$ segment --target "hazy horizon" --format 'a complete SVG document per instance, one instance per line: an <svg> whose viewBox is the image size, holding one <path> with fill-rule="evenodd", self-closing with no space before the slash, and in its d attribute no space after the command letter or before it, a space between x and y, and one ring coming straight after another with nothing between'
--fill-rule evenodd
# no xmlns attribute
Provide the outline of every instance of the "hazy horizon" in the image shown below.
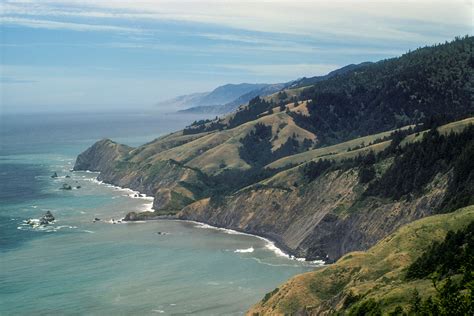
<svg viewBox="0 0 474 316"><path fill-rule="evenodd" d="M2 0L0 4L2 30L1 49L1 113L133 110L150 110L171 113L174 109L157 103L180 95L208 91L226 83L275 83L324 74L348 64L392 58L422 46L440 43L472 32L471 10L473 5L468 1L404 2L337 1L332 3L279 1L267 2L227 1L187 1L183 2L161 1L96 1L52 0L44 1Z"/></svg>

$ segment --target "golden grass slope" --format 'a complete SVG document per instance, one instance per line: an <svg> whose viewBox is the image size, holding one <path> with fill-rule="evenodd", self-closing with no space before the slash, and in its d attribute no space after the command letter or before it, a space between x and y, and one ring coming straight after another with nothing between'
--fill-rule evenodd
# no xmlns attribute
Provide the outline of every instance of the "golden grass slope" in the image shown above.
<svg viewBox="0 0 474 316"><path fill-rule="evenodd" d="M337 160L354 157L361 153L371 151L378 152L386 148L390 144L390 140L372 145L368 145L378 139L388 136L396 130L389 131L362 137L358 138L331 146L315 149L279 159L266 166L269 168L280 168L289 165L297 165L306 162L318 160L322 158L327 159L333 159ZM474 117L469 118L447 124L439 127L438 130L441 134L447 134L451 132L460 132L470 124L474 124ZM420 141L426 131L418 133L415 133L407 136L401 144L402 145L413 142ZM350 148L358 147L359 146L366 146L358 150L346 151ZM402 130L415 126L411 125L400 128Z"/></svg>
<svg viewBox="0 0 474 316"><path fill-rule="evenodd" d="M171 159L182 163L189 167L197 168L206 173L213 174L217 173L226 168L241 169L243 170L251 167L239 157L239 148L241 145L240 140L252 131L256 124L260 123L272 127L272 150L276 150L291 137L295 137L301 144L305 138L316 142L316 136L312 133L296 125L291 116L283 112L264 116L231 129L225 129L221 131L216 131L191 135L184 135L180 132L168 135L136 149L131 153L132 157L130 161L145 164L155 164L160 161L170 160Z"/></svg>
<svg viewBox="0 0 474 316"><path fill-rule="evenodd" d="M342 310L344 300L349 294L360 295L360 301L371 299L381 301L384 312L390 312L396 305L406 306L415 287L422 297L435 293L430 280L403 281L406 267L412 262L435 241L442 241L448 230L458 230L468 225L474 218L474 206L469 206L452 213L427 217L416 221L402 227L394 233L383 239L367 251L349 253L333 264L315 271L296 276L279 287L278 291L255 305L249 310L248 315L279 315L292 314L303 311L311 315L323 315Z"/></svg>
<svg viewBox="0 0 474 316"><path fill-rule="evenodd" d="M311 150L290 156L282 158L273 162L266 167L271 168L280 168L292 164L300 164L309 161L314 160L320 157L328 156L340 155L339 159L340 157L353 156L347 150L350 148L354 148L359 146L363 146L368 147L370 143L374 142L377 139L381 139L390 135L390 134L396 130L389 131L353 139L349 141L326 147ZM381 150L383 150L385 146L375 146L371 149L376 149L380 147ZM411 126L406 126L400 129L406 129ZM340 154L346 153L347 151L348 155L341 155ZM384 145L388 146L389 142Z"/></svg>

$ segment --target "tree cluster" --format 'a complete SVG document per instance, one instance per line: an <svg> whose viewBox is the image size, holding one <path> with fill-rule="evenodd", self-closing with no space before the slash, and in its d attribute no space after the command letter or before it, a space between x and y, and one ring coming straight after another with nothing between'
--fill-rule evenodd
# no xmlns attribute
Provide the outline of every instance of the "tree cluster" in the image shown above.
<svg viewBox="0 0 474 316"><path fill-rule="evenodd" d="M435 274L441 277L451 276L450 275L462 273L462 271L466 269L474 272L474 220L466 228L456 232L452 231L448 232L443 242L434 242L427 251L426 251L411 264L408 269L406 275L407 279L417 279L426 278Z"/></svg>
<svg viewBox="0 0 474 316"><path fill-rule="evenodd" d="M426 118L441 114L444 121L451 121L474 114L474 107L471 97L474 88L473 84L474 70L472 66L472 49L474 37L463 37L442 45L422 48L399 57L364 66L319 82L301 92L300 100L313 100L308 106L309 116L291 113L298 125L317 134L322 143L326 145L407 125L422 122Z"/></svg>
<svg viewBox="0 0 474 316"><path fill-rule="evenodd" d="M453 170L453 177L449 183L445 201L442 206L444 210L450 211L469 204L473 201L474 187L473 183L474 177L473 161L474 157L474 126L470 125L462 133L452 133L446 136L439 134L435 128L426 133L421 141L401 146L387 148L379 157L385 157L389 155L395 155L394 161L387 171L379 178L370 184L365 194L398 199L405 196L421 194L426 185L440 172L446 172L451 169Z"/></svg>

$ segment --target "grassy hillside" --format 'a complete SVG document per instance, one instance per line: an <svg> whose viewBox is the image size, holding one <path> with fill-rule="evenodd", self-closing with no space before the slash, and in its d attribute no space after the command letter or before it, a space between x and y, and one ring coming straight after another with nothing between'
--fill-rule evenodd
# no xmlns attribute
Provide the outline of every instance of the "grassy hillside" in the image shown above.
<svg viewBox="0 0 474 316"><path fill-rule="evenodd" d="M367 251L349 253L333 264L316 271L296 276L265 296L263 300L249 310L248 315L286 315L304 311L308 314L321 315L335 312L348 313L369 302L377 302L382 312L386 313L394 311L396 307L401 306L407 313L415 288L423 298L437 294L430 279L420 279L406 280L406 269L435 241L441 242L449 230L457 231L465 227L474 220L474 206L469 206L453 213L428 217L403 226L394 233L383 239Z"/></svg>
<svg viewBox="0 0 474 316"><path fill-rule="evenodd" d="M282 158L273 162L266 167L271 168L281 168L288 165L296 165L313 160L324 157L325 159L329 159L337 157L343 159L348 157L352 154L343 154L350 152L355 152L360 149L366 148L379 141L381 144L383 139L388 139L389 137L395 130L392 130L358 138L345 142L330 146L314 149L290 156ZM372 146L371 150L383 150L385 146ZM400 129L401 130L407 129L415 126L407 126ZM474 118L470 121L474 122Z"/></svg>
<svg viewBox="0 0 474 316"><path fill-rule="evenodd" d="M406 131L414 126L408 126L397 130L380 133L359 138L331 146L311 150L282 158L271 163L265 167L279 169L280 168L291 167L274 175L270 178L261 181L261 184L268 185L287 185L292 184L296 181L301 181L300 168L305 166L308 162L324 160L342 161L355 158L361 155L365 155L370 152L379 153L388 148L392 142L391 137L395 131ZM459 133L469 126L474 124L474 117L442 125L437 128L438 132L442 135L448 135L451 133ZM426 130L406 135L401 141L401 146L421 141L428 130Z"/></svg>

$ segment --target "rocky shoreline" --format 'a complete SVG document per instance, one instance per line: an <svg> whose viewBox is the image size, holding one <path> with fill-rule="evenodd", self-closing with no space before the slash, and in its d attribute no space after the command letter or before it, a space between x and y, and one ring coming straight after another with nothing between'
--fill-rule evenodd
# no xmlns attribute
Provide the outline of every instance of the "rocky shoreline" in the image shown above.
<svg viewBox="0 0 474 316"><path fill-rule="evenodd" d="M330 263L335 261L348 252L367 249L399 227L414 220L430 215L442 201L448 184L449 174L437 176L429 187L429 192L421 197L408 200L390 201L379 199L361 199L361 194L365 189L364 184L360 184L358 178L358 167L343 171L330 172L303 186L295 187L290 180L300 176L297 170L276 179L272 178L267 186L253 186L224 197L219 204L212 203L209 198L200 198L196 196L183 197L186 192L186 186L199 187L197 171L171 160L156 163L153 167L139 162L133 162L127 158L139 150L103 139L78 156L74 170L100 172L97 180L117 186L131 189L153 197L153 211L126 214L124 219L131 221L161 219L173 219L190 220L267 238L271 240L288 254L309 260L321 260Z"/></svg>
<svg viewBox="0 0 474 316"><path fill-rule="evenodd" d="M210 222L200 221L189 219L188 218L176 215L155 215L154 212L148 211L144 211L142 212L128 212L125 216L121 221L125 223L127 222L144 221L165 220L178 221L191 222L199 224L203 224L207 225L212 228L230 230L238 233L252 236L263 239L272 244L284 255L291 259L296 259L300 261L304 260L307 261L314 261L316 260L311 260L305 257L299 257L299 254L292 249L287 246L282 242L274 238L273 234L266 234L250 232L243 229L237 228L232 228L221 225L216 225ZM132 188L120 187L122 189L126 189L133 190ZM105 184L116 185L112 183L102 182ZM145 195L137 191L139 195ZM89 170L83 170L86 171L91 171ZM324 262L323 260L320 261Z"/></svg>

